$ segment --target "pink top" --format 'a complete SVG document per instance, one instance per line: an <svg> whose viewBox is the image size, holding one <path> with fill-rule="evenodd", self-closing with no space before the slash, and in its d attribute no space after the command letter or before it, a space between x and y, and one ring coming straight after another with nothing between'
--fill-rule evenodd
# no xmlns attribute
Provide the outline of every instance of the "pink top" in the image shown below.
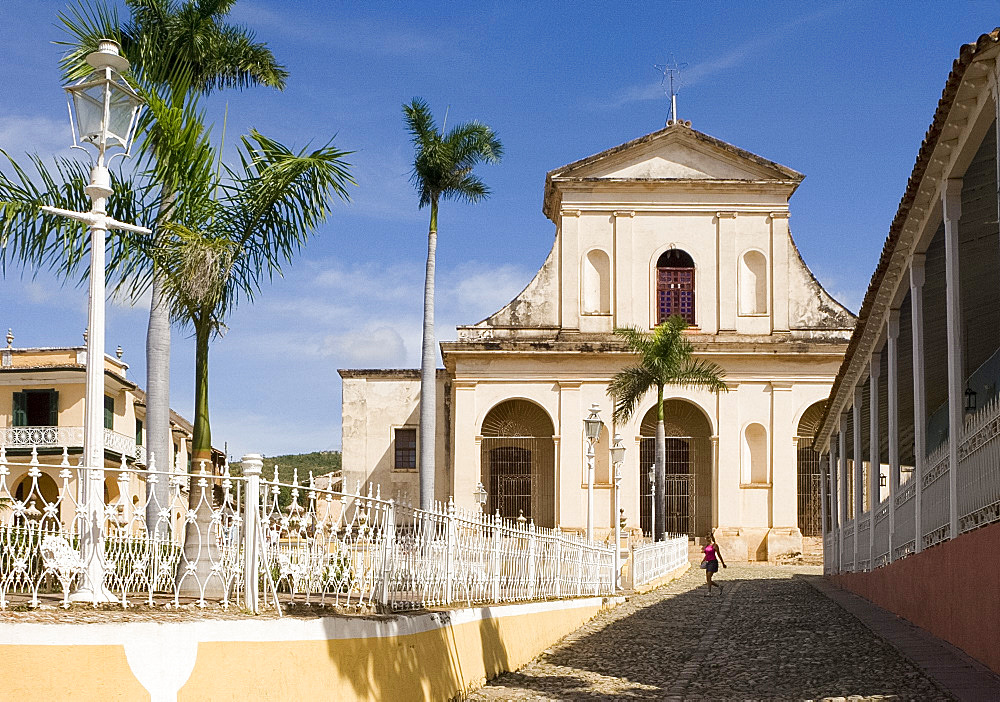
<svg viewBox="0 0 1000 702"><path fill-rule="evenodd" d="M716 550L716 546L713 544L709 544L704 547L704 560L710 561L717 560Z"/></svg>

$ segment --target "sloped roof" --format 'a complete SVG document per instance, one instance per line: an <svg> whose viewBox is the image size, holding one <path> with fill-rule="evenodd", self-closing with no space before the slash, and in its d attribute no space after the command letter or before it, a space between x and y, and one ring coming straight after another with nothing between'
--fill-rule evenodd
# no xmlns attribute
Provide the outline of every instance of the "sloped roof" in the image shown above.
<svg viewBox="0 0 1000 702"><path fill-rule="evenodd" d="M543 213L552 220L555 214L556 183L576 180L585 181L592 172L601 165L618 159L627 152L637 150L659 142L669 143L681 142L715 151L737 162L742 162L761 174L758 178L740 180L789 182L796 185L804 179L804 174L681 124L673 124L664 128L547 172L543 208ZM626 176L614 180L630 182L677 182L690 179L678 178L647 178ZM712 182L713 178L702 178L707 182Z"/></svg>
<svg viewBox="0 0 1000 702"><path fill-rule="evenodd" d="M892 221L879 261L873 274L858 315L858 322L851 337L845 357L832 388L826 412L817 433L820 443L834 431L836 418L845 406L839 395L843 385L864 337L870 320L878 305L878 295L893 259L904 254L900 246L901 235L931 163L933 153L938 144L957 96L967 69L978 56L1000 44L1000 26L987 34L982 34L976 41L962 46L947 79L931 123L927 130L896 214ZM880 323L881 317L876 313L874 323Z"/></svg>

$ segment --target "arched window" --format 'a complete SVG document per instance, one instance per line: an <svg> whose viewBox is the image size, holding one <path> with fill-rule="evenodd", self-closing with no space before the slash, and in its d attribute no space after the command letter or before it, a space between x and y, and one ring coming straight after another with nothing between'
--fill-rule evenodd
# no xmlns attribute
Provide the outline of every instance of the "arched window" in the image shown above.
<svg viewBox="0 0 1000 702"><path fill-rule="evenodd" d="M582 290L582 313L587 314L610 314L611 310L610 279L610 260L607 253L599 249L594 249L587 253L583 263Z"/></svg>
<svg viewBox="0 0 1000 702"><path fill-rule="evenodd" d="M657 325L673 315L679 315L690 325L695 325L695 269L693 260L690 255L680 249L670 249L659 257L656 264L656 287Z"/></svg>
<svg viewBox="0 0 1000 702"><path fill-rule="evenodd" d="M760 423L754 423L745 427L742 456L743 479L744 483L752 483L763 484L768 482L767 439L766 429Z"/></svg>
<svg viewBox="0 0 1000 702"><path fill-rule="evenodd" d="M739 308L740 314L746 315L767 314L767 281L766 258L758 251L752 250L746 252L741 259L739 271Z"/></svg>

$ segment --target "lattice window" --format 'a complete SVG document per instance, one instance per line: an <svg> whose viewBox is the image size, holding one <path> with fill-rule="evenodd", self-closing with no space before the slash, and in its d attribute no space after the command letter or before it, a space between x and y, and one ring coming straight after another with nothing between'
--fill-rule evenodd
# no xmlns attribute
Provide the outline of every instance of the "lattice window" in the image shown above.
<svg viewBox="0 0 1000 702"><path fill-rule="evenodd" d="M690 325L695 325L695 273L694 262L688 254L676 249L671 249L659 257L656 271L657 325L663 322L672 315L679 315Z"/></svg>

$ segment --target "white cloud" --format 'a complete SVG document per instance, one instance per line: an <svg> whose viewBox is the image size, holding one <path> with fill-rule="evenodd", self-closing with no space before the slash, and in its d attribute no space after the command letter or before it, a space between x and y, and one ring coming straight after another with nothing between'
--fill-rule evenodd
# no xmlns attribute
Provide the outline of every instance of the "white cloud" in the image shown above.
<svg viewBox="0 0 1000 702"><path fill-rule="evenodd" d="M349 366L374 367L396 367L403 364L407 361L406 345L403 338L397 329L389 326L373 326L362 329L355 330L347 334L330 335L324 340L328 355Z"/></svg>
<svg viewBox="0 0 1000 702"><path fill-rule="evenodd" d="M44 157L58 153L62 155L67 153L71 135L67 121L36 115L0 115L0 146L17 160L21 153L35 153Z"/></svg>

